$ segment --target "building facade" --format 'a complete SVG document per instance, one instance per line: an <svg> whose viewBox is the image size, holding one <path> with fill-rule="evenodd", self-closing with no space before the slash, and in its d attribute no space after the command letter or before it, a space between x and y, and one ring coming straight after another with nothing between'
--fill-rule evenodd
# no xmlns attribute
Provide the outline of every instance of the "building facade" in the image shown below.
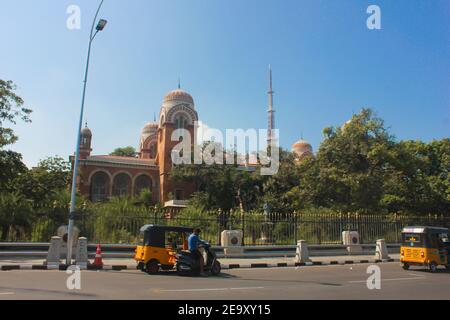
<svg viewBox="0 0 450 320"><path fill-rule="evenodd" d="M92 155L92 150L93 135L91 130L86 126L81 133L78 185L80 192L94 202L103 201L115 197L132 196L137 195L144 189L151 190L154 203L183 203L194 191L193 186L188 183L175 183L170 176L172 169L171 153L173 148L183 140L182 136L172 142L172 135L176 129L186 129L190 133L192 145L196 143L195 126L198 120L198 116L192 96L179 88L165 95L160 111L159 120L147 123L141 133L137 157L125 157L105 155ZM74 159L71 157L72 164Z"/></svg>
<svg viewBox="0 0 450 320"><path fill-rule="evenodd" d="M145 125L140 136L138 153L136 157L122 157L106 155L92 155L92 148L93 134L87 126L81 131L81 135L78 184L80 192L94 202L103 201L113 197L134 196L147 189L152 192L153 201L168 206L184 205L186 201L195 190L194 186L188 183L179 183L171 180L171 172L173 167L171 154L174 147L182 141L183 136L177 137L172 136L177 129L184 129L189 132L191 139L191 144L196 144L196 130L195 126L198 120L198 116L192 96L178 86L178 89L169 92L164 98L160 109L159 118ZM278 139L274 136L275 125L275 112L273 103L272 70L269 69L269 88L268 95L269 99L268 118L268 145ZM292 145L292 149L298 161L313 155L313 148L307 141L301 140ZM74 159L71 157L72 164Z"/></svg>

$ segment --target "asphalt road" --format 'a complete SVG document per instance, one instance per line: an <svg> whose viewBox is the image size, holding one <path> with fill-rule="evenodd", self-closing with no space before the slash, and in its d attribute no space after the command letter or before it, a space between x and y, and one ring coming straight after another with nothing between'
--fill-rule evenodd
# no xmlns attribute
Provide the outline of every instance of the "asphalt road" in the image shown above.
<svg viewBox="0 0 450 320"><path fill-rule="evenodd" d="M66 283L68 276L65 272L55 271L29 271L25 270L5 272L0 272L0 299L140 299L213 300L218 299L229 300L326 299L450 299L450 273L442 269L438 273L432 274L420 268L414 268L408 271L403 270L398 263L378 264L381 269L381 290L368 290L366 283L368 278L367 269L369 265L326 266L291 268L224 270L220 277L198 278L180 277L173 273L168 273L152 276L136 271L103 271L99 272L85 271L81 272L81 290L67 290Z"/></svg>

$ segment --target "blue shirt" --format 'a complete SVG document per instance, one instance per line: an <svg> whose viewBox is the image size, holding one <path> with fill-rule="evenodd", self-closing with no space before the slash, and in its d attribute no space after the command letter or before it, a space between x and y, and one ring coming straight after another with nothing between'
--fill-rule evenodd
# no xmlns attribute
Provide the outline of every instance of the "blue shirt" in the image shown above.
<svg viewBox="0 0 450 320"><path fill-rule="evenodd" d="M191 234L188 239L189 252L190 251L194 251L198 249L198 245L204 242L200 240L199 236L195 234Z"/></svg>

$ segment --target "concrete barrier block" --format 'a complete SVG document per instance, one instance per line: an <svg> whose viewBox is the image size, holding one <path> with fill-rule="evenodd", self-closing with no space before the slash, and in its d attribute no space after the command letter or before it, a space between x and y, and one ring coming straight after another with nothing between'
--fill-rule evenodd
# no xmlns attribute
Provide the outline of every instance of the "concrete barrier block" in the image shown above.
<svg viewBox="0 0 450 320"><path fill-rule="evenodd" d="M88 244L87 242L87 238L81 236L78 240L76 251L76 265L78 265L81 269L87 268L88 260L88 253L87 248Z"/></svg>
<svg viewBox="0 0 450 320"><path fill-rule="evenodd" d="M297 263L308 263L312 261L309 258L308 244L307 243L305 240L299 240L297 243L296 256L294 262Z"/></svg>
<svg viewBox="0 0 450 320"><path fill-rule="evenodd" d="M387 247L387 245L384 239L378 239L376 243L376 253L375 255L376 259L384 260L385 259L390 259Z"/></svg>
<svg viewBox="0 0 450 320"><path fill-rule="evenodd" d="M60 262L61 252L62 238L57 236L51 238L51 240L47 256L46 262L47 266L59 266Z"/></svg>
<svg viewBox="0 0 450 320"><path fill-rule="evenodd" d="M242 230L226 230L221 233L221 245L225 247L224 252L225 256L232 254L243 254L244 250L242 246L242 242L243 234Z"/></svg>

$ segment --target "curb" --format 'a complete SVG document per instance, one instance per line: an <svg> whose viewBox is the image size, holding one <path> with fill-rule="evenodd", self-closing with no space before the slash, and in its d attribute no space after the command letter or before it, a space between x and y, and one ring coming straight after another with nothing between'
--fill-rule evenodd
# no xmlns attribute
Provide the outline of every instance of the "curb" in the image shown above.
<svg viewBox="0 0 450 320"><path fill-rule="evenodd" d="M308 266L317 266L340 265L363 264L374 264L383 263L400 262L400 259L386 259L384 260L349 260L341 262L337 261L321 262L291 263L278 263L272 264L264 263L242 264L222 264L221 267L226 270L237 269L250 269L273 268L299 267ZM30 270L53 270L66 271L69 266L62 264L58 266L36 265L22 265L18 264L16 265L0 265L0 271ZM132 270L136 270L136 265L104 265L101 267L89 265L86 268L81 267L81 270L94 271L113 271Z"/></svg>
<svg viewBox="0 0 450 320"><path fill-rule="evenodd" d="M221 265L222 269L238 269L261 268L279 268L292 267L315 266L343 265L362 264L376 264L383 263L400 262L400 259L390 259L378 260L372 259L374 260L349 260L341 262L337 261L322 262L318 262L292 263L283 263L269 264L265 263L251 264L237 264Z"/></svg>
<svg viewBox="0 0 450 320"><path fill-rule="evenodd" d="M66 271L68 268L68 266L64 264L60 264L59 266L37 265L0 265L0 271L28 270L39 270L44 271L53 270ZM86 267L80 267L81 270L96 271L114 271L129 270L136 269L136 266L118 265L105 265L100 267L89 265Z"/></svg>

